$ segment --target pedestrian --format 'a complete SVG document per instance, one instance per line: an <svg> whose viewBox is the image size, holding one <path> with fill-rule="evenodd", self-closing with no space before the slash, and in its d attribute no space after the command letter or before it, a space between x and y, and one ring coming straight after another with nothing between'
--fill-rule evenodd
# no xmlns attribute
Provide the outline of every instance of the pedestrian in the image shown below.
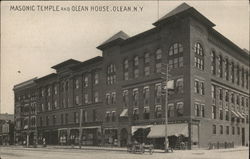
<svg viewBox="0 0 250 159"><path fill-rule="evenodd" d="M46 147L46 140L47 139L43 138L43 147Z"/></svg>

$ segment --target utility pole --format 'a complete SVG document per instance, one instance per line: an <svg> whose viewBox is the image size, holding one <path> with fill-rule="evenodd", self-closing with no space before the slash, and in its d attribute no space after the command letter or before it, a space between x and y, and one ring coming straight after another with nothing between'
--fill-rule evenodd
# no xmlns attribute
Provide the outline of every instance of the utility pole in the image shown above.
<svg viewBox="0 0 250 159"><path fill-rule="evenodd" d="M168 73L169 75L168 69L168 65L167 63L165 67L166 69L165 73L163 73L163 75L165 74L165 80L166 84L165 89L165 152L169 152L169 148L168 147L169 143L168 139L168 135L167 131L168 127L168 84L167 86L168 82Z"/></svg>
<svg viewBox="0 0 250 159"><path fill-rule="evenodd" d="M80 129L79 132L79 147L81 150L82 138L82 123L83 111L84 110L80 109L80 116L79 129Z"/></svg>

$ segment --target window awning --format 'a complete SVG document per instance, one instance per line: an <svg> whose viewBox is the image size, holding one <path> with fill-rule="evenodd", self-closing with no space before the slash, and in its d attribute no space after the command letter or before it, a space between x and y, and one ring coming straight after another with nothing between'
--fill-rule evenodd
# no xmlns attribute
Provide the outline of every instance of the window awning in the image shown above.
<svg viewBox="0 0 250 159"><path fill-rule="evenodd" d="M28 125L26 125L25 124L24 129L28 129Z"/></svg>
<svg viewBox="0 0 250 159"><path fill-rule="evenodd" d="M137 126L132 126L131 129L132 133L131 131L132 135L134 135L134 132L139 129L142 128L144 129L152 127L152 125L141 125Z"/></svg>
<svg viewBox="0 0 250 159"><path fill-rule="evenodd" d="M167 127L167 132L168 136L176 135L175 136L183 135L187 137L188 135L188 124L184 123L186 124L168 124ZM151 130L147 137L150 138L160 138L165 137L165 125L155 125L151 127Z"/></svg>
<svg viewBox="0 0 250 159"><path fill-rule="evenodd" d="M239 117L244 119L245 117L239 112L236 113L240 116Z"/></svg>
<svg viewBox="0 0 250 159"><path fill-rule="evenodd" d="M128 115L128 109L123 109L122 114L121 112L120 117L127 117Z"/></svg>
<svg viewBox="0 0 250 159"><path fill-rule="evenodd" d="M232 114L237 117L239 117L239 116L235 111L231 110Z"/></svg>

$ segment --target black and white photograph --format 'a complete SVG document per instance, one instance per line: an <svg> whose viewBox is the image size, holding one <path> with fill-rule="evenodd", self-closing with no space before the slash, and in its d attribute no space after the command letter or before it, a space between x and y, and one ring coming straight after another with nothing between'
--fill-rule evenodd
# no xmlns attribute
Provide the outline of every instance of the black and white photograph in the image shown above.
<svg viewBox="0 0 250 159"><path fill-rule="evenodd" d="M101 0L91 1L46 1L1 1L1 27L0 124L0 159L186 159L249 159L249 100L250 79L249 24L249 2L245 0L214 1L196 0L181 1L177 0L127 1L120 0L116 1Z"/></svg>

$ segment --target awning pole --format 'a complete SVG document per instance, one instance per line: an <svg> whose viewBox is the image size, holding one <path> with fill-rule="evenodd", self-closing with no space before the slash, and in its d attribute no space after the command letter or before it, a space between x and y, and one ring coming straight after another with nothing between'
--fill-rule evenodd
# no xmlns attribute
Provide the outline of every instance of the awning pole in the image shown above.
<svg viewBox="0 0 250 159"><path fill-rule="evenodd" d="M80 129L79 132L79 147L81 150L82 138L82 123L83 113L83 109L80 109L80 116L79 129Z"/></svg>

